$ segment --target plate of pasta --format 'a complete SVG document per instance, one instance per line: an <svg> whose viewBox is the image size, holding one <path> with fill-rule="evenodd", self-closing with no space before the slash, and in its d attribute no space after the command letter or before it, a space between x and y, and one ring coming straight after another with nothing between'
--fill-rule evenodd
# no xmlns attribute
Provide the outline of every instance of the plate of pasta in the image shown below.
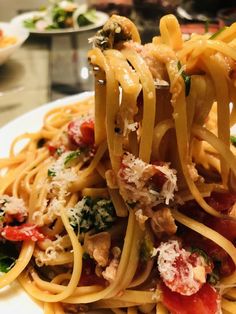
<svg viewBox="0 0 236 314"><path fill-rule="evenodd" d="M41 304L34 312L48 314L111 312L117 314L161 313L182 314L197 314L236 313L236 307L236 211L236 156L236 137L230 133L236 121L236 81L235 24L214 34L192 35L187 41L183 41L179 23L173 15L164 16L160 21L160 36L154 37L151 43L142 45L136 26L127 18L114 14L90 41L94 44L87 54L94 76L94 92L77 95L48 104L28 113L2 128L0 134L2 147L0 161L0 286L1 309L10 314L6 307L15 302L4 303L4 291L13 294L11 287L16 279L28 295Z"/></svg>

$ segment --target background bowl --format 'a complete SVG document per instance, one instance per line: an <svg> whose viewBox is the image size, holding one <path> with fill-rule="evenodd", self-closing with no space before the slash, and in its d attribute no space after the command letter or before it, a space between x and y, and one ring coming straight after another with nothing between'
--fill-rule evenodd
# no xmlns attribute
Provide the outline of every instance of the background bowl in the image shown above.
<svg viewBox="0 0 236 314"><path fill-rule="evenodd" d="M29 34L28 30L27 30L22 27L16 27L16 26L11 24L11 23L0 22L0 28L3 32L4 36L12 36L16 38L16 42L12 45L7 46L3 48L0 48L0 65L4 63L12 54L15 51L22 45L27 38L28 38Z"/></svg>

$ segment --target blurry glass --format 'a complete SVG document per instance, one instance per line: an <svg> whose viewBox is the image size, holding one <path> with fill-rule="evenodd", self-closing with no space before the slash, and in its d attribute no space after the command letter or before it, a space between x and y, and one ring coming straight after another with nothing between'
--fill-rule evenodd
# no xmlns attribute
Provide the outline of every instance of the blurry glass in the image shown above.
<svg viewBox="0 0 236 314"><path fill-rule="evenodd" d="M166 14L173 13L174 15L177 6L180 2L180 0L133 0L135 10L137 14L141 17L145 19L157 19L157 18Z"/></svg>
<svg viewBox="0 0 236 314"><path fill-rule="evenodd" d="M95 8L100 11L103 11L109 14L109 15L116 14L117 14L129 17L131 15L132 9L132 0L89 0L87 1L89 6Z"/></svg>
<svg viewBox="0 0 236 314"><path fill-rule="evenodd" d="M147 42L151 41L152 37L158 34L159 30L158 27L160 18L164 15L169 14L176 14L176 9L179 4L181 0L133 0L133 6L134 8L132 17L139 30L143 42Z"/></svg>
<svg viewBox="0 0 236 314"><path fill-rule="evenodd" d="M232 23L236 22L236 7L231 7L233 8L227 8L219 10L217 16L219 20L220 26L221 27L226 26L230 26Z"/></svg>
<svg viewBox="0 0 236 314"><path fill-rule="evenodd" d="M235 0L223 0L225 1L219 0L182 0L182 2L177 11L179 17L183 19L183 22L187 21L200 21L204 22L205 21L218 22L217 19L217 12L222 9L227 8L234 6L235 6Z"/></svg>

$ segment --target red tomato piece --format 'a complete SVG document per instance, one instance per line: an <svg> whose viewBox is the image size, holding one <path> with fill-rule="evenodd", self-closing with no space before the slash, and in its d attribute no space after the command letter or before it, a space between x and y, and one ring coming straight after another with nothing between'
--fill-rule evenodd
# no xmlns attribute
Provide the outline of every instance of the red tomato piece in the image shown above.
<svg viewBox="0 0 236 314"><path fill-rule="evenodd" d="M54 156L53 155L55 154L57 148L54 146L50 144L49 143L48 148L50 155Z"/></svg>
<svg viewBox="0 0 236 314"><path fill-rule="evenodd" d="M213 229L225 237L229 240L232 241L236 240L236 221L230 218L223 218L211 217L206 223L209 227Z"/></svg>
<svg viewBox="0 0 236 314"><path fill-rule="evenodd" d="M217 302L219 298L219 296L215 289L207 283L205 283L198 292L190 296L185 296L172 291L168 287L163 284L161 285L163 299L163 303L172 314L216 314L218 306Z"/></svg>
<svg viewBox="0 0 236 314"><path fill-rule="evenodd" d="M225 250L222 249L222 248L212 241L208 239L203 237L197 233L186 228L182 227L179 227L183 230L185 230L187 236L185 237L184 238L184 243L186 246L199 248L206 252L208 256L212 257L213 262L218 261L220 262L219 269L220 275L224 277L227 276L231 275L235 270L235 265L230 257Z"/></svg>
<svg viewBox="0 0 236 314"><path fill-rule="evenodd" d="M86 121L81 124L80 129L81 130L82 138L83 143L90 145L93 145L94 143L94 138L95 140L94 133L94 121L92 120L88 120L90 121Z"/></svg>
<svg viewBox="0 0 236 314"><path fill-rule="evenodd" d="M216 210L222 212L228 212L231 207L233 206L236 201L236 195L235 193L227 192L212 192L210 197L207 197L206 200L208 204Z"/></svg>
<svg viewBox="0 0 236 314"><path fill-rule="evenodd" d="M10 241L21 241L30 240L36 242L36 241L45 239L45 236L39 231L37 226L33 224L22 224L24 225L16 226L6 226L1 230L0 235L4 238Z"/></svg>
<svg viewBox="0 0 236 314"><path fill-rule="evenodd" d="M164 184L167 180L167 178L164 173L161 172L161 171L157 169L157 171L151 179L154 184L158 190L159 191L161 191Z"/></svg>
<svg viewBox="0 0 236 314"><path fill-rule="evenodd" d="M85 146L94 144L94 121L92 120L83 121L82 122L80 118L70 122L68 126L68 135L71 141L76 144L82 147Z"/></svg>
<svg viewBox="0 0 236 314"><path fill-rule="evenodd" d="M157 261L158 261L158 268L161 277L167 287L174 291L183 295L192 295L196 293L202 286L205 283L207 274L212 272L212 265L196 252L192 253L186 250L179 245L178 241L173 240L161 244L158 249L159 253ZM200 278L197 274L199 273L199 267L201 270L201 274Z"/></svg>

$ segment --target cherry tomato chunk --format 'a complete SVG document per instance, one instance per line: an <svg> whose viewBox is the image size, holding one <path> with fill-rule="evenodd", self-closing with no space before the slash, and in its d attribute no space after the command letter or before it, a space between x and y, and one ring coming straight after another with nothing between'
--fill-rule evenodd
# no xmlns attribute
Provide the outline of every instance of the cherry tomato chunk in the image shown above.
<svg viewBox="0 0 236 314"><path fill-rule="evenodd" d="M162 284L161 288L162 290L163 302L171 314L215 314L218 308L217 301L219 297L217 292L207 283L205 283L200 290L196 293L190 296L184 296L175 292L172 292L169 288Z"/></svg>
<svg viewBox="0 0 236 314"><path fill-rule="evenodd" d="M71 141L75 144L81 147L93 145L95 140L94 131L94 121L91 119L85 121L81 121L81 119L77 119L72 121L71 121L68 126L68 136Z"/></svg>
<svg viewBox="0 0 236 314"><path fill-rule="evenodd" d="M90 145L94 144L94 122L91 120L90 120L82 123L80 128L82 136L82 141L86 144Z"/></svg>
<svg viewBox="0 0 236 314"><path fill-rule="evenodd" d="M39 240L42 240L46 237L39 231L37 226L33 224L22 224L24 225L16 226L8 226L8 225L3 228L2 229L0 233L2 237L10 241L20 241L31 240L35 242Z"/></svg>

